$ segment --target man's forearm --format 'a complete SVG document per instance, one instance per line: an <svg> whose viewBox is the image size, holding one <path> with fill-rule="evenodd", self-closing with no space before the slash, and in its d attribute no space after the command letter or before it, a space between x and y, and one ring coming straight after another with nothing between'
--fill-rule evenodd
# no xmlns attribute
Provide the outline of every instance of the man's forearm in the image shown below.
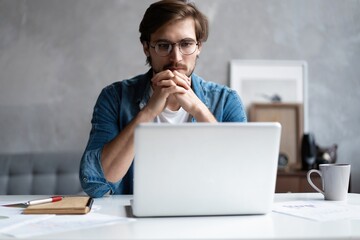
<svg viewBox="0 0 360 240"><path fill-rule="evenodd" d="M211 112L206 106L205 104L199 104L194 111L193 116L197 121L198 122L208 122L213 123L217 122L216 118L214 116Z"/></svg>
<svg viewBox="0 0 360 240"><path fill-rule="evenodd" d="M123 178L131 165L134 158L134 134L136 126L140 123L152 121L153 115L146 109L142 110L144 111L140 111L138 115L120 132L118 136L104 146L101 156L101 162L105 177L108 181L112 182L116 182Z"/></svg>

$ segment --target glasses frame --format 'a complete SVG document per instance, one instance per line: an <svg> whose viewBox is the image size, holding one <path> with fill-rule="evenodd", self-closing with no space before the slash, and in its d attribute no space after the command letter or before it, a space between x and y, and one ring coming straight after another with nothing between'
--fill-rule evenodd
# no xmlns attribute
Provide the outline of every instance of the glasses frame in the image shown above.
<svg viewBox="0 0 360 240"><path fill-rule="evenodd" d="M175 45L178 45L179 50L182 55L190 55L194 54L196 50L199 46L199 42L198 42L193 39L183 39L179 41L174 43L170 41L164 40L158 40L155 44L154 46L149 43L151 42L148 42L148 45L155 50L155 53L159 56L164 57L169 56L172 51L173 50ZM191 53L183 53L182 49L181 48L181 43L184 42L188 42L192 41L195 43L196 47L195 47L193 52ZM168 43L169 45L170 46L166 55L159 54L158 45L156 45L160 43Z"/></svg>

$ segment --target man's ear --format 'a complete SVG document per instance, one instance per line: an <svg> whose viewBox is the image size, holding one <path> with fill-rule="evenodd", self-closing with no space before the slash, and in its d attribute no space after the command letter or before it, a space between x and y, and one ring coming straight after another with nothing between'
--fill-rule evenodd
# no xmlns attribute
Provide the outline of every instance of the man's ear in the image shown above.
<svg viewBox="0 0 360 240"><path fill-rule="evenodd" d="M201 54L200 53L202 48L202 42L198 42L198 48L197 52L198 50L197 55Z"/></svg>
<svg viewBox="0 0 360 240"><path fill-rule="evenodd" d="M142 44L143 44L143 50L147 58L148 57L150 56L150 51L148 43L144 41Z"/></svg>

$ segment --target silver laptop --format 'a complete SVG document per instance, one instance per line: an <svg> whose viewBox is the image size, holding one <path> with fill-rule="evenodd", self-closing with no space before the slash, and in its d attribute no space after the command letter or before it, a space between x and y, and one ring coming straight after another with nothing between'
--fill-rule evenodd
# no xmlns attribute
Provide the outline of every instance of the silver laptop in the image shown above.
<svg viewBox="0 0 360 240"><path fill-rule="evenodd" d="M135 131L134 189L132 209L134 215L139 217L162 216L226 215L259 214L265 214L271 211L274 196L281 130L281 125L277 123L221 123L213 124L203 123L163 124L149 123L139 125Z"/></svg>

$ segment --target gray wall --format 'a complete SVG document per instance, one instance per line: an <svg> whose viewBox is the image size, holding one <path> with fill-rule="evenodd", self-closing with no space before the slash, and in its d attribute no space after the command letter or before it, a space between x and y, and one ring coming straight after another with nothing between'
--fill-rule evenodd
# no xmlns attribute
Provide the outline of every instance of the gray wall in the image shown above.
<svg viewBox="0 0 360 240"><path fill-rule="evenodd" d="M0 0L0 153L9 153L35 151L40 152L83 151L89 133L92 108L101 89L114 81L124 79L146 71L145 59L139 41L138 25L145 10L151 1L103 0ZM195 2L209 17L211 30L210 37L204 47L198 63L197 73L208 80L224 84L229 83L229 60L234 59L257 59L304 60L308 62L309 72L309 129L316 134L316 141L324 147L335 143L339 144L338 161L352 163L352 190L360 193L360 131L358 125L360 121L359 105L360 101L360 0L354 0L203 0L199 0Z"/></svg>

